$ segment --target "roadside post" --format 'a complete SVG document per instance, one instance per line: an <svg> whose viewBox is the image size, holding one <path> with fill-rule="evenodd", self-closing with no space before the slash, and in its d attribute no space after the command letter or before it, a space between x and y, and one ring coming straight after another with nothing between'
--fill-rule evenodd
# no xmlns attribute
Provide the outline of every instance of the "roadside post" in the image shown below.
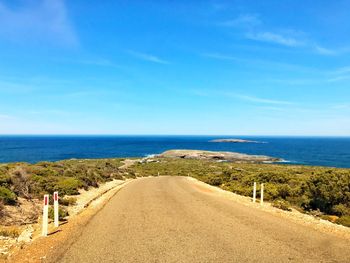
<svg viewBox="0 0 350 263"><path fill-rule="evenodd" d="M42 221L42 236L47 236L48 232L48 216L49 200L49 195L47 194L45 195L44 196L43 216Z"/></svg>
<svg viewBox="0 0 350 263"><path fill-rule="evenodd" d="M257 202L256 201L256 182L254 182L253 191L253 203Z"/></svg>
<svg viewBox="0 0 350 263"><path fill-rule="evenodd" d="M57 227L59 226L59 209L58 196L58 192L54 192L54 226Z"/></svg>
<svg viewBox="0 0 350 263"><path fill-rule="evenodd" d="M264 185L262 182L261 187L261 195L260 204L262 205L263 204L264 196Z"/></svg>
<svg viewBox="0 0 350 263"><path fill-rule="evenodd" d="M158 176L159 178L160 174L158 171Z"/></svg>

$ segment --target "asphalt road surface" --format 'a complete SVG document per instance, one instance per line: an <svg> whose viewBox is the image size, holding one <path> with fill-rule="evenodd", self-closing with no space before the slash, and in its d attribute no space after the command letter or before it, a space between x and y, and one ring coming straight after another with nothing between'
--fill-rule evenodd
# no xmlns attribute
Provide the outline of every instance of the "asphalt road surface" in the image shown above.
<svg viewBox="0 0 350 263"><path fill-rule="evenodd" d="M309 227L292 222L256 208L252 208L226 198L201 186L196 182L183 177L155 177L140 179L130 183L114 196L100 212L96 214L73 244L61 258L59 262L83 263L122 262L298 262L350 262L350 244L348 240L336 237L332 235L319 232Z"/></svg>

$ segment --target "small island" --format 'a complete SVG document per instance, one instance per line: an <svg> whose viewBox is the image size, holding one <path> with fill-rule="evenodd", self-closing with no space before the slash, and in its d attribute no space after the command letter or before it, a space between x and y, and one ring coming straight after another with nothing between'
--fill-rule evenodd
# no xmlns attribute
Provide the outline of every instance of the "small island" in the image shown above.
<svg viewBox="0 0 350 263"><path fill-rule="evenodd" d="M267 143L265 142L256 141L252 140L236 139L214 139L216 140L212 140L209 142L220 143L257 143L261 144L262 143Z"/></svg>

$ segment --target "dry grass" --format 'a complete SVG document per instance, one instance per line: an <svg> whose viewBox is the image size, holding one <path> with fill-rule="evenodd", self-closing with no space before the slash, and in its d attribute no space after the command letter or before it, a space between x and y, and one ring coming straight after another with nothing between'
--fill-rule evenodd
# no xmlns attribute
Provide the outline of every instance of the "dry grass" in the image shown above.
<svg viewBox="0 0 350 263"><path fill-rule="evenodd" d="M19 236L21 232L20 228L15 226L8 226L10 227L1 226L0 229L0 236L14 238L20 237Z"/></svg>

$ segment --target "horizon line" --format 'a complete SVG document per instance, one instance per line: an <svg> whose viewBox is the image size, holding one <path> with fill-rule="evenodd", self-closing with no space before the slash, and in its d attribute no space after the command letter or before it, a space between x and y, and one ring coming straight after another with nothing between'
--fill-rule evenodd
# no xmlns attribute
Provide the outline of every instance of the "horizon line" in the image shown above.
<svg viewBox="0 0 350 263"><path fill-rule="evenodd" d="M81 137L85 136L86 137L99 136L103 137L104 136L155 136L194 136L201 137L199 136L205 137L203 136L210 137L216 137L220 136L225 137L345 137L349 137L350 139L350 135L293 135L283 134L275 135L271 134L265 135L248 135L250 134L243 135L235 134L237 135L231 134L177 134L39 134L41 133L35 134L37 133L29 134L31 133L25 134L1 134L0 132L0 136L19 136L17 137L24 136L60 136L65 137L63 136Z"/></svg>

